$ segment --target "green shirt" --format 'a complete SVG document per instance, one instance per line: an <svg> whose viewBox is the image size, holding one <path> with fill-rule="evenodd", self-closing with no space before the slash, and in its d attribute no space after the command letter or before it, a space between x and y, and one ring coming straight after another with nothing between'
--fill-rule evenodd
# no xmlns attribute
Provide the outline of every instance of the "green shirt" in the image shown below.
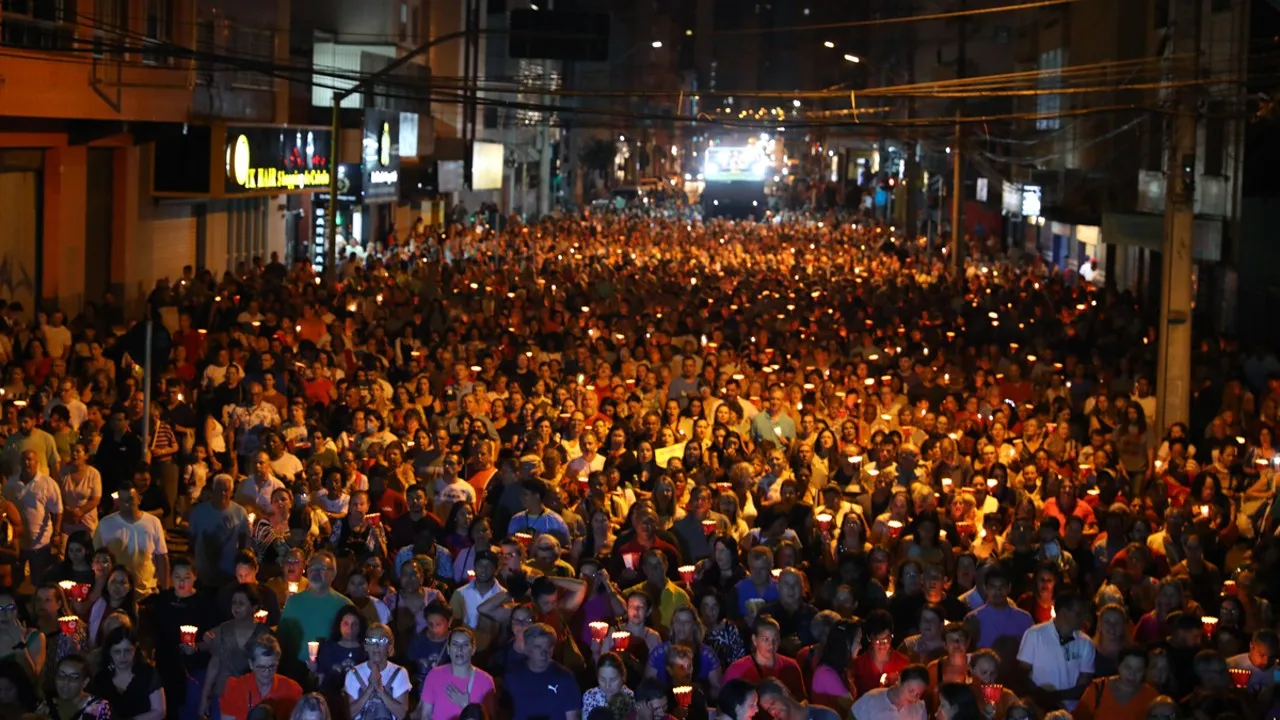
<svg viewBox="0 0 1280 720"><path fill-rule="evenodd" d="M278 634L284 657L293 657L303 663L310 659L307 642L329 640L333 622L342 608L353 604L347 597L331 589L327 595L317 596L308 590L289 597L282 612L278 627Z"/></svg>

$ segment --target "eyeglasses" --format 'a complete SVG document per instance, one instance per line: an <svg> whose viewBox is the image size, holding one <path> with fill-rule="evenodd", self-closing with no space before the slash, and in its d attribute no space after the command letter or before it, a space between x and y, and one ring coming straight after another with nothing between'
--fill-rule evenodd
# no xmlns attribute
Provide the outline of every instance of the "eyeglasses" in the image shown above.
<svg viewBox="0 0 1280 720"><path fill-rule="evenodd" d="M11 604L0 605L0 612L15 612L17 607L16 604L10 603Z"/></svg>
<svg viewBox="0 0 1280 720"><path fill-rule="evenodd" d="M256 664L252 666L253 671L268 672L273 672L277 669L279 662L272 662L268 664Z"/></svg>
<svg viewBox="0 0 1280 720"><path fill-rule="evenodd" d="M73 673L59 672L57 675L57 679L59 680L80 681L84 676L78 673Z"/></svg>
<svg viewBox="0 0 1280 720"><path fill-rule="evenodd" d="M531 625L533 621L532 618L512 618L512 625Z"/></svg>
<svg viewBox="0 0 1280 720"><path fill-rule="evenodd" d="M470 650L473 646L469 641L464 643L450 643L450 647L453 649L464 650Z"/></svg>
<svg viewBox="0 0 1280 720"><path fill-rule="evenodd" d="M386 646L390 644L390 638L384 637L369 637L364 640L364 644L367 646L376 646L374 647Z"/></svg>

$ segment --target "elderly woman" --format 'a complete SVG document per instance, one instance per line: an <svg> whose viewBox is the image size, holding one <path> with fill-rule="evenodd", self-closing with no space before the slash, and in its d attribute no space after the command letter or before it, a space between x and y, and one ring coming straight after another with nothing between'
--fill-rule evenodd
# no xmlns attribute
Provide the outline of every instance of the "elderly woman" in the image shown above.
<svg viewBox="0 0 1280 720"><path fill-rule="evenodd" d="M246 648L252 648L259 637L271 633L267 625L256 621L255 616L261 605L258 588L239 583L231 593L231 618L206 634L203 644L211 657L208 667L199 708L199 717L220 717L220 713L212 703L220 697L228 681L249 672L251 668L251 658Z"/></svg>
<svg viewBox="0 0 1280 720"><path fill-rule="evenodd" d="M227 680L219 701L221 720L246 720L251 710L261 705L269 706L277 718L289 716L302 696L302 689L295 681L278 673L281 656L281 647L273 635L265 634L255 638L249 648L250 672Z"/></svg>
<svg viewBox="0 0 1280 720"><path fill-rule="evenodd" d="M390 628L382 624L375 624L369 628L365 638L365 649L368 655L368 660L351 669L346 676L344 687L349 703L350 714L353 720L405 720L408 715L408 694L411 689L411 681L407 670L389 660L394 651L394 640Z"/></svg>

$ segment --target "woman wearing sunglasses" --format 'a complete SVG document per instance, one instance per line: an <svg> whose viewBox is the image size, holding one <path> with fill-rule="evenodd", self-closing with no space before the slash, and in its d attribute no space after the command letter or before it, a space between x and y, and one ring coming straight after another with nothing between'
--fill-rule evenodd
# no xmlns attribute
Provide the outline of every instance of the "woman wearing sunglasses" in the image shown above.
<svg viewBox="0 0 1280 720"><path fill-rule="evenodd" d="M55 679L56 692L47 699L37 710L39 714L52 720L78 720L103 717L110 712L106 701L92 694L87 691L91 678L89 663L84 656L76 654L64 656L57 664Z"/></svg>
<svg viewBox="0 0 1280 720"><path fill-rule="evenodd" d="M408 715L408 694L411 688L411 682L408 672L402 667L389 660L395 649L391 629L383 624L375 624L369 627L364 642L368 660L348 671L345 682L345 688L350 707L350 714L353 720L405 720Z"/></svg>

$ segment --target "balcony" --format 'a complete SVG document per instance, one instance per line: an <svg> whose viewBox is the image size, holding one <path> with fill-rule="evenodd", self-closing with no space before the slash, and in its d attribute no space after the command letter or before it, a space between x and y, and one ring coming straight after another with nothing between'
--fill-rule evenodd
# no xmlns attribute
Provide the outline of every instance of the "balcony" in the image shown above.
<svg viewBox="0 0 1280 720"><path fill-rule="evenodd" d="M0 116L85 120L161 122L183 122L194 119L217 118L268 122L274 119L275 80L267 75L242 69L244 58L272 63L277 45L275 33L239 28L229 23L193 22L194 4L188 0L96 0L92 2L71 0L2 0L0 10ZM186 49L194 44L200 52L220 55L217 64ZM132 17L129 10L143 11Z"/></svg>

